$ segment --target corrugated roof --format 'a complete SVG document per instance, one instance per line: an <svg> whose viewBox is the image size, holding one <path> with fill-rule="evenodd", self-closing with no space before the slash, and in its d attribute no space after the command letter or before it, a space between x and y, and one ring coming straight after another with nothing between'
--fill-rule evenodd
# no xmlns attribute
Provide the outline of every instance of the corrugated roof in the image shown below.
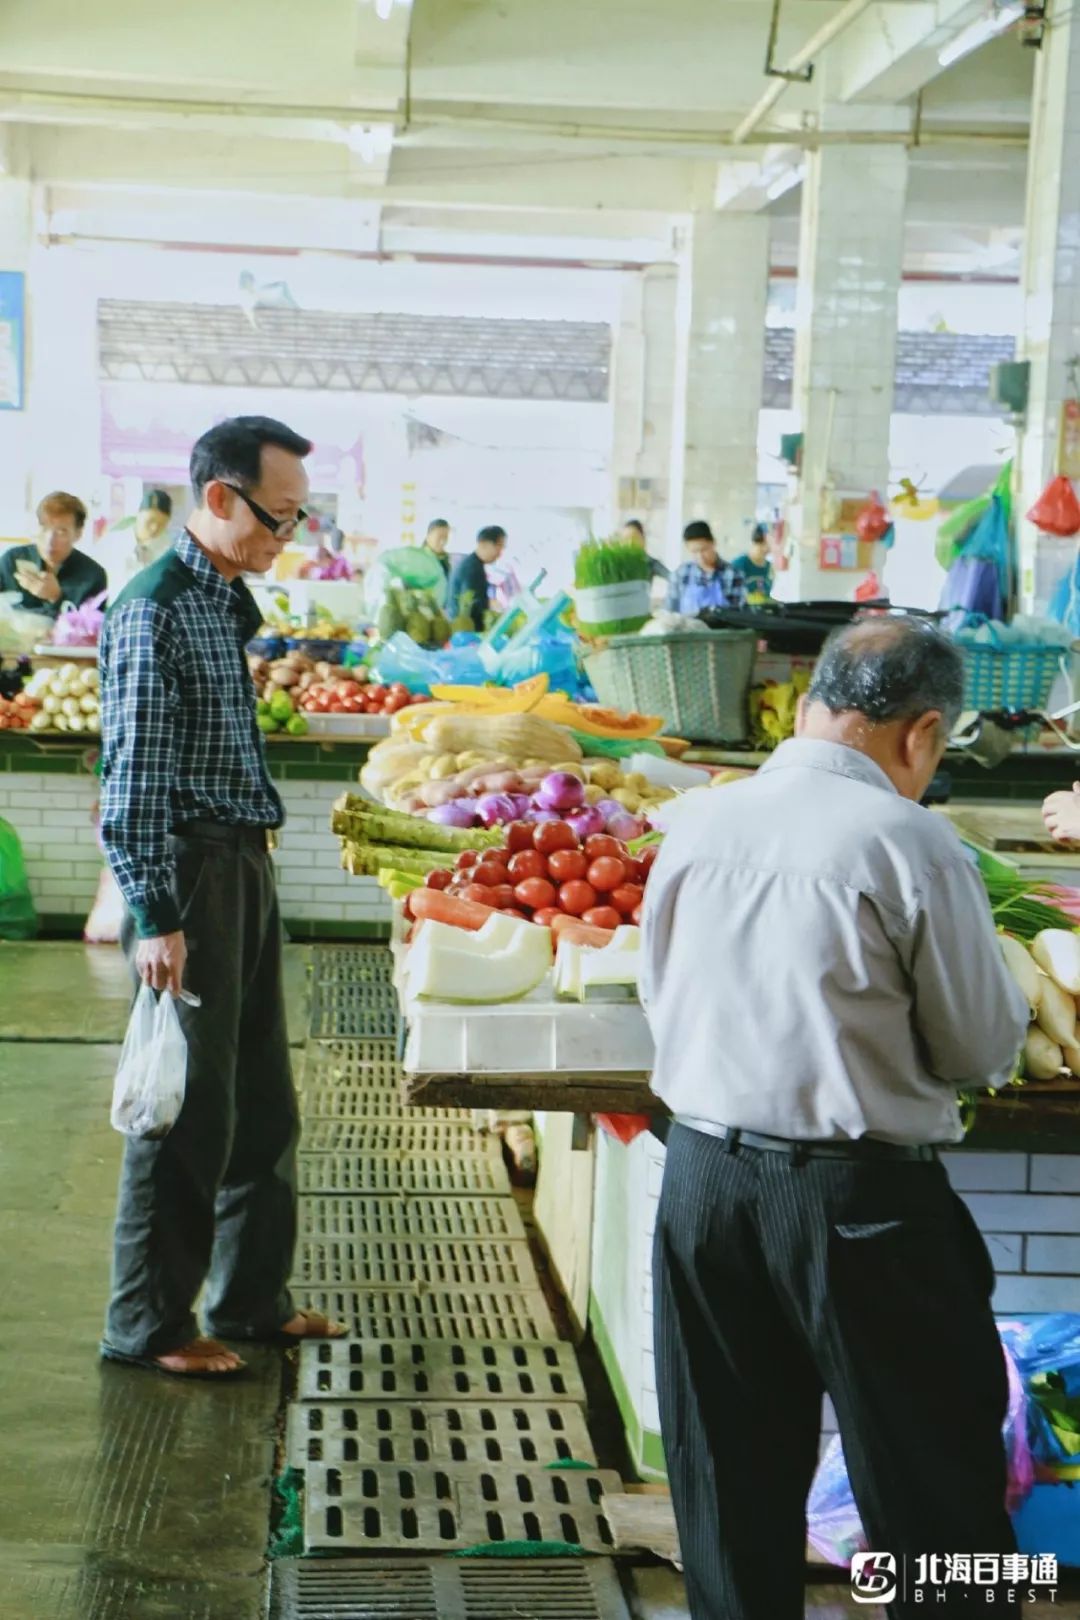
<svg viewBox="0 0 1080 1620"><path fill-rule="evenodd" d="M104 300L98 304L99 370L102 379L163 381L208 384L532 399L603 401L609 396L611 329L603 323L464 317L433 317L396 313L353 314L311 310L257 309L250 316L238 306Z"/></svg>
<svg viewBox="0 0 1080 1620"><path fill-rule="evenodd" d="M896 412L906 414L960 414L1001 417L1007 412L989 399L990 369L995 364L1015 358L1015 338L1002 336L902 331L898 335L894 403ZM791 328L768 328L766 336L764 403L767 408L790 408L793 396L794 332Z"/></svg>

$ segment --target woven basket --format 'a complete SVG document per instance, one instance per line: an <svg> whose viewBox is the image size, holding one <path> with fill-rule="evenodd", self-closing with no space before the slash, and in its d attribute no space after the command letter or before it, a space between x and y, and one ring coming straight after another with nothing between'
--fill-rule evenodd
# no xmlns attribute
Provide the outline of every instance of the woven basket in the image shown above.
<svg viewBox="0 0 1080 1620"><path fill-rule="evenodd" d="M1001 647L964 645L961 649L965 666L964 709L981 711L1041 709L1045 707L1055 680L1062 669L1064 654L1059 647Z"/></svg>
<svg viewBox="0 0 1080 1620"><path fill-rule="evenodd" d="M747 700L758 640L752 630L724 630L652 636L615 636L605 649L586 659L587 671L601 703L625 711L662 716L667 730L696 742L735 743L747 741L749 731Z"/></svg>

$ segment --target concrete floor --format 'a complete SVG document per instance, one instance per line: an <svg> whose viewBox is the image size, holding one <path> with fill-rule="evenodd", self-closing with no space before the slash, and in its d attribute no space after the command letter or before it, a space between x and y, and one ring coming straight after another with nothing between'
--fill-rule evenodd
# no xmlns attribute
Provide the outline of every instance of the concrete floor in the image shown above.
<svg viewBox="0 0 1080 1620"><path fill-rule="evenodd" d="M0 1478L0 1620L260 1620L265 1612L269 1491L282 1395L283 1357L274 1351L248 1353L251 1377L232 1386L193 1385L101 1364L96 1354L107 1287L111 1225L121 1141L108 1124L111 1081L130 1002L126 971L118 950L67 943L0 945L0 1254L4 1255L5 1305L0 1314L0 1431L6 1447ZM622 1568L634 1620L687 1620L682 1579L666 1566ZM882 1620L878 1611L853 1605L842 1587L808 1587L806 1614L814 1620ZM304 1040L308 947L289 947L286 953L290 1036ZM1022 1609L1031 1620L1080 1612L1080 1593L1073 1589L1052 1606Z"/></svg>
<svg viewBox="0 0 1080 1620"><path fill-rule="evenodd" d="M111 1226L121 1142L108 1120L112 1076L130 999L124 963L115 948L52 943L32 946L0 945L0 1252L5 1256L5 1309L0 1314L0 1427L6 1454L0 1477L0 1618L16 1620L254 1620L264 1612L269 1489L281 1392L282 1357L272 1350L249 1354L252 1376L231 1388L189 1384L101 1364L96 1355L107 1288ZM290 1032L303 1040L306 947L288 948Z"/></svg>

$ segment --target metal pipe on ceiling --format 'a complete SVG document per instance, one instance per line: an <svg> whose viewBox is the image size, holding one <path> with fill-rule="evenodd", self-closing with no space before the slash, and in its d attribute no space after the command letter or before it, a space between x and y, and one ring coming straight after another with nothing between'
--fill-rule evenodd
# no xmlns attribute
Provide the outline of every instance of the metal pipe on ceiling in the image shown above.
<svg viewBox="0 0 1080 1620"><path fill-rule="evenodd" d="M736 145L745 143L784 94L793 78L798 78L802 70L811 65L816 57L866 11L873 0L846 0L845 4L795 52L779 75L774 77L753 108L737 126L731 137L731 142ZM766 62L767 71L774 72Z"/></svg>
<svg viewBox="0 0 1080 1620"><path fill-rule="evenodd" d="M734 131L589 123L567 119L543 120L486 113L475 108L445 109L435 104L412 106L410 131L398 144L407 145L426 130L455 127L479 132L531 134L556 140L607 141L619 144L682 146L720 157L733 145L770 145L778 142L806 149L835 144L913 144L913 132L764 129L757 127L788 82L780 79ZM78 122L78 112L106 114L122 127L126 119L150 116L270 119L354 125L395 123L397 113L391 109L242 102L226 107L218 102L146 97L119 97L77 92L16 92L0 88L0 122ZM917 144L988 144L1026 147L1029 138L1026 129L968 128L944 124L921 129ZM872 0L850 0L830 25L819 31L803 50L818 50L851 20L856 9L864 9Z"/></svg>

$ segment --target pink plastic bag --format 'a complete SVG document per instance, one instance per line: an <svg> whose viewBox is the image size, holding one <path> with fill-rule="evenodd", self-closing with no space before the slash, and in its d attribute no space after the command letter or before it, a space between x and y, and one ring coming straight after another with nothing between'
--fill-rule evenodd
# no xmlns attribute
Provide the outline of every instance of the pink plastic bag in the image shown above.
<svg viewBox="0 0 1080 1620"><path fill-rule="evenodd" d="M81 607L68 609L57 618L52 637L52 644L59 646L94 646L98 642L104 618L102 608L107 592L102 592L97 596L86 601Z"/></svg>
<svg viewBox="0 0 1080 1620"><path fill-rule="evenodd" d="M833 1565L848 1567L854 1553L869 1550L849 1481L840 1436L836 1435L829 1445L818 1467L807 1504L808 1538L817 1551ZM1008 1375L1008 1407L1003 1429L1008 1465L1005 1509L1012 1514L1029 1495L1035 1481L1035 1468L1028 1440L1027 1399L1020 1373L1007 1346L1002 1343ZM964 1421L958 1403L957 1422Z"/></svg>

